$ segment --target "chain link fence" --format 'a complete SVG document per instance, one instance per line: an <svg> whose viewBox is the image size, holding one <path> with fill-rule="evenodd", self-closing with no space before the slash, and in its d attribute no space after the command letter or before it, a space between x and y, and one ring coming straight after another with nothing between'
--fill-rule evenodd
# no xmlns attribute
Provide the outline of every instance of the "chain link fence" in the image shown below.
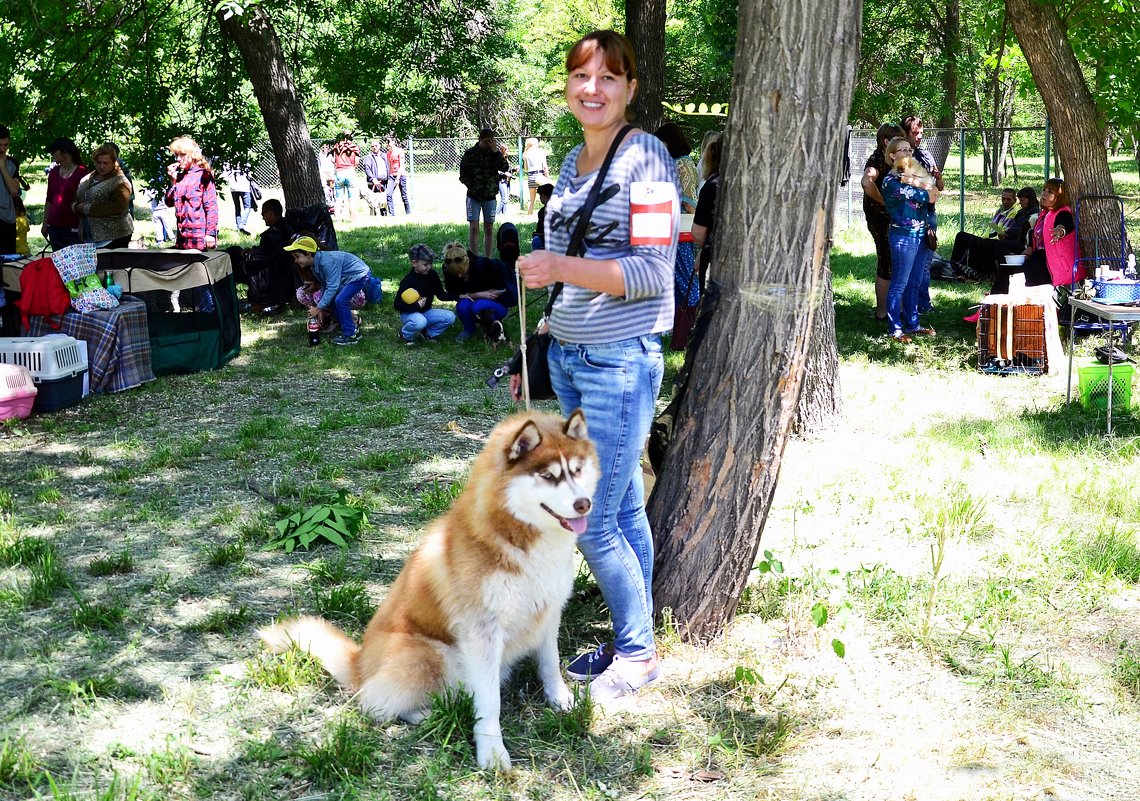
<svg viewBox="0 0 1140 801"><path fill-rule="evenodd" d="M943 170L945 190L937 208L944 230L983 229L986 221L997 206L998 190L985 180L982 133L977 129L931 129L925 129L923 146L929 150ZM473 138L408 138L401 143L407 152L408 185L414 214L463 220L465 189L459 181L459 164L464 152L476 143ZM1028 186L1038 192L1044 179L1058 172L1050 154L1050 133L1045 127L996 129L985 133L988 142L995 136L1008 137L1009 143L1002 167L1002 186L1017 188ZM851 129L847 147L847 179L838 185L834 220L837 228L863 227L861 176L867 159L875 147L875 130ZM512 137L499 140L508 147L508 160L518 172L511 185L510 208L526 211L529 200L525 172L521 167L525 137ZM268 141L263 141L250 156L253 176L261 186L276 191L280 186L275 159ZM581 141L579 137L537 137L547 156L549 174L553 183L568 152ZM372 137L358 137L363 156L368 153ZM311 144L316 154L322 145L334 143L334 139L314 139ZM1129 226L1135 223L1130 205ZM359 167L360 183L363 187L363 168Z"/></svg>
<svg viewBox="0 0 1140 801"><path fill-rule="evenodd" d="M468 138L422 138L410 137L400 143L407 152L408 185L414 211L454 211L457 196L460 209L467 190L459 182L459 166L463 155L476 141ZM276 190L282 185L270 142L264 141L256 146L250 156L251 174L260 187ZM525 172L520 168L525 140L522 136L499 140L508 147L508 160L517 174L511 185L511 203L525 210L529 201ZM536 137L547 155L548 170L552 183L556 178L566 155L581 139L573 137ZM359 143L362 155L357 171L361 186L363 181L363 160L370 150L372 138L361 137ZM335 139L312 139L313 153L318 155L323 144L333 145Z"/></svg>
<svg viewBox="0 0 1140 801"><path fill-rule="evenodd" d="M968 228L972 218L983 213L986 218L997 208L999 188L985 184L985 155L982 151L982 136L978 129L928 129L924 130L923 147L930 152L943 172L945 191L938 207L940 220L963 229ZM1056 173L1056 167L1046 161L1050 156L1049 132L1043 127L987 130L986 137L991 143L994 136L1008 136L1009 143L1003 164L1001 186L1019 188L1028 186L1039 192L1044 179ZM864 226L863 195L860 182L867 160L876 147L875 131L870 129L851 129L848 144L849 179L839 187L835 208L836 224L841 227Z"/></svg>

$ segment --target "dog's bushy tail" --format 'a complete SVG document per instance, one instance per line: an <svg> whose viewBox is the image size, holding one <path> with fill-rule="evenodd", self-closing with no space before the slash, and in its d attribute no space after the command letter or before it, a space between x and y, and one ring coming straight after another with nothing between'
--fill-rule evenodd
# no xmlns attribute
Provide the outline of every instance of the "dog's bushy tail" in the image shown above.
<svg viewBox="0 0 1140 801"><path fill-rule="evenodd" d="M332 623L313 616L304 616L259 630L259 636L270 650L278 654L294 645L315 657L326 671L330 673L342 687L351 692L357 691L356 658L362 648Z"/></svg>

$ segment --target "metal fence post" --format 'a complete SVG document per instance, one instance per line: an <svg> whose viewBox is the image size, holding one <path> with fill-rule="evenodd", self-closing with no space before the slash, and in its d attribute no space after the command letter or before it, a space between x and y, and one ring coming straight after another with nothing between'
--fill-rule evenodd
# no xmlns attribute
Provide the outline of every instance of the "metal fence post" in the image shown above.
<svg viewBox="0 0 1140 801"><path fill-rule="evenodd" d="M965 128L959 128L959 135L960 163L959 190L960 196L959 211L959 231L964 230L965 181Z"/></svg>
<svg viewBox="0 0 1140 801"><path fill-rule="evenodd" d="M409 181L408 182L408 196L409 206L416 207L415 198L415 187L416 183L414 179L415 164L414 155L414 135L409 135L407 142L407 156L408 160L407 167Z"/></svg>
<svg viewBox="0 0 1140 801"><path fill-rule="evenodd" d="M517 174L519 189L519 209L521 213L525 208L524 195L527 184L524 176L523 151L524 141L521 133L517 138L517 156L519 169Z"/></svg>

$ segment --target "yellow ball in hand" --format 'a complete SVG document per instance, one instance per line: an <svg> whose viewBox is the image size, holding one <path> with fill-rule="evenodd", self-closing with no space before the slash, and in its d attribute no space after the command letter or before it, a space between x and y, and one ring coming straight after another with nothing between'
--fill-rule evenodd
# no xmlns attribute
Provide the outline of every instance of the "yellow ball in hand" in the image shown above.
<svg viewBox="0 0 1140 801"><path fill-rule="evenodd" d="M415 304L421 297L419 293L413 288L407 288L400 296L403 302L409 305Z"/></svg>

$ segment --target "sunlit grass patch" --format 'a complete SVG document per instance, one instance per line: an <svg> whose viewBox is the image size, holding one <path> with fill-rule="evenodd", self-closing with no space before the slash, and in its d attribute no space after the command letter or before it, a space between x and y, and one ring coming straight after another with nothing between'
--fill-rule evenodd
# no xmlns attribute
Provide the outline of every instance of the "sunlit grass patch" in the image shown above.
<svg viewBox="0 0 1140 801"><path fill-rule="evenodd" d="M272 689L287 692L293 692L304 686L320 684L328 680L319 662L309 654L296 648L292 648L277 654L262 651L245 662L245 681L254 686L264 689Z"/></svg>
<svg viewBox="0 0 1140 801"><path fill-rule="evenodd" d="M198 621L183 626L184 631L196 633L205 633L228 634L245 628L252 622L253 613L246 605L242 604L234 608L216 608L209 612L205 617Z"/></svg>
<svg viewBox="0 0 1140 801"><path fill-rule="evenodd" d="M1125 526L1113 520L1103 521L1091 531L1072 530L1062 539L1062 547L1072 562L1078 576L1086 571L1106 579L1117 579L1133 583L1140 581L1140 548L1137 543L1137 534L1134 528Z"/></svg>

